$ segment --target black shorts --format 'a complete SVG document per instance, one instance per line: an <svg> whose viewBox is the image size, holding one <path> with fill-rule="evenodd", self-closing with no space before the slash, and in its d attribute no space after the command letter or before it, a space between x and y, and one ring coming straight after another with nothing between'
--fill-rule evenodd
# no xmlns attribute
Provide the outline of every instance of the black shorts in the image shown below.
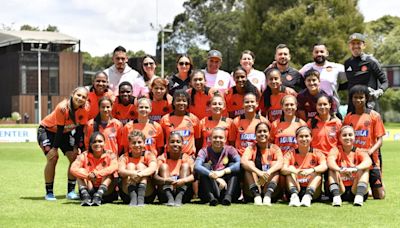
<svg viewBox="0 0 400 228"><path fill-rule="evenodd" d="M369 170L369 179L370 187L373 188L379 188L383 186L382 183L382 177L381 170L379 168L375 167L373 169Z"/></svg>
<svg viewBox="0 0 400 228"><path fill-rule="evenodd" d="M351 190L352 188L352 186L345 186L345 191L341 196L342 201L353 202L354 200L355 196ZM364 201L366 201L368 197L368 193L367 192L364 196Z"/></svg>
<svg viewBox="0 0 400 228"><path fill-rule="evenodd" d="M48 146L52 149L53 145L55 139L56 133L46 130L43 126L39 126L37 133L37 140L39 145L44 148ZM61 138L59 147L65 156L65 153L69 151L73 151L73 147L70 143L71 136L72 138L71 132L67 132L69 133L63 133L62 138ZM47 152L45 152L46 156Z"/></svg>

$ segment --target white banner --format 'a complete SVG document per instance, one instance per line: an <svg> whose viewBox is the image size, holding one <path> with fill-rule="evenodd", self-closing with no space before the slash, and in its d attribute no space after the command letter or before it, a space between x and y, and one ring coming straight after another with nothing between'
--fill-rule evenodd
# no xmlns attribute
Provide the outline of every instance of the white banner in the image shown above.
<svg viewBox="0 0 400 228"><path fill-rule="evenodd" d="M0 128L0 142L36 142L37 140L37 128Z"/></svg>

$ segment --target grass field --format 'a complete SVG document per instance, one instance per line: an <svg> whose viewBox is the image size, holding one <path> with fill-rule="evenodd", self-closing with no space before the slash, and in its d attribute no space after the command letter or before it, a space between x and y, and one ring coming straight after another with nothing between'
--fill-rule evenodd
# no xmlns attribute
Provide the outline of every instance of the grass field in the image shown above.
<svg viewBox="0 0 400 228"><path fill-rule="evenodd" d="M0 182L2 186L0 192L0 227L41 227L45 226L56 227L83 227L96 226L119 227L181 226L202 227L257 227L265 227L269 226L284 227L292 226L301 227L333 226L338 227L393 227L398 226L400 219L400 179L397 175L400 171L400 156L398 156L398 142L385 142L383 150L384 164L384 179L387 191L387 198L383 200L368 200L361 209L346 203L340 208L332 208L330 204L318 203L313 204L311 208L290 208L285 204L276 204L271 207L264 207L249 205L239 205L210 207L206 205L189 204L178 208L171 208L160 205L147 205L142 208L132 208L118 203L102 205L101 207L80 207L78 201L69 201L65 200L66 186L66 173L67 159L60 155L55 184L55 190L58 200L54 202L48 202L43 199L44 194L43 173L45 159L36 143L0 143Z"/></svg>

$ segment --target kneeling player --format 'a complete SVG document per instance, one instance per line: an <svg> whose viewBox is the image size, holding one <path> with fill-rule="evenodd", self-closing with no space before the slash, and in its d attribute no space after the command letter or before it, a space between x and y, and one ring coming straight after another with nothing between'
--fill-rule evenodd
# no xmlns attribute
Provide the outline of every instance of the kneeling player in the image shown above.
<svg viewBox="0 0 400 228"><path fill-rule="evenodd" d="M341 206L342 200L349 201L354 201L354 206L362 206L364 201L368 196L367 192L369 175L369 168L372 164L372 162L368 155L368 151L367 150L354 147L355 135L354 129L350 126L346 125L341 128L339 138L341 145L336 148L332 148L327 159L329 170L329 175L330 191L333 196L332 206Z"/></svg>
<svg viewBox="0 0 400 228"><path fill-rule="evenodd" d="M296 138L298 145L298 149L292 150L285 154L284 161L284 165L281 172L286 176L287 186L291 195L290 199L289 206L304 206L308 207L311 206L311 200L319 198L321 191L321 181L322 179L321 174L327 170L326 158L320 150L311 147L310 145L312 138L310 128L303 126L296 130ZM300 198L302 199L300 203Z"/></svg>
<svg viewBox="0 0 400 228"><path fill-rule="evenodd" d="M109 186L113 183L113 173L117 171L118 165L116 155L111 151L106 151L104 148L105 142L105 138L103 134L99 132L95 132L90 136L88 150L79 155L76 160L72 163L70 171L73 175L77 177L81 199L82 201L81 206L100 206L102 202L111 202L117 198L114 188Z"/></svg>
<svg viewBox="0 0 400 228"><path fill-rule="evenodd" d="M276 190L279 179L279 172L283 165L283 157L280 148L274 144L270 144L268 141L269 135L269 129L267 123L261 122L255 128L256 139L257 143L251 147L247 147L241 159L242 166L245 171L244 178L246 187L244 189L245 196L252 195L254 198L254 205L266 205L271 206L271 200L273 192L276 199L278 192ZM262 200L261 194L265 195Z"/></svg>
<svg viewBox="0 0 400 228"><path fill-rule="evenodd" d="M166 203L167 206L180 206L184 203L190 202L193 194L191 183L194 181L193 170L194 161L192 157L182 152L183 140L181 135L177 133L171 133L168 143L167 151L158 157L158 171L155 175L154 178L158 185L158 198L161 203Z"/></svg>
<svg viewBox="0 0 400 228"><path fill-rule="evenodd" d="M118 165L119 165L118 170L119 174L122 178L122 186L120 186L120 196L124 203L129 203L129 206L144 206L144 202L149 203L155 199L154 189L151 184L150 178L155 173L157 166L156 158L153 152L145 150L145 137L143 133L137 130L133 130L128 136L129 146L128 150L119 158Z"/></svg>

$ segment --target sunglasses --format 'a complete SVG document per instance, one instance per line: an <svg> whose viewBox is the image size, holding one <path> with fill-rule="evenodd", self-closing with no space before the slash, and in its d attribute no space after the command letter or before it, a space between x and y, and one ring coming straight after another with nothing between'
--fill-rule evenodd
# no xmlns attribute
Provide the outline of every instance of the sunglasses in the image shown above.
<svg viewBox="0 0 400 228"><path fill-rule="evenodd" d="M192 65L188 62L180 62L178 64L181 66L187 65L185 66Z"/></svg>
<svg viewBox="0 0 400 228"><path fill-rule="evenodd" d="M153 66L154 64L154 62L146 62L148 63L143 63L144 66Z"/></svg>

